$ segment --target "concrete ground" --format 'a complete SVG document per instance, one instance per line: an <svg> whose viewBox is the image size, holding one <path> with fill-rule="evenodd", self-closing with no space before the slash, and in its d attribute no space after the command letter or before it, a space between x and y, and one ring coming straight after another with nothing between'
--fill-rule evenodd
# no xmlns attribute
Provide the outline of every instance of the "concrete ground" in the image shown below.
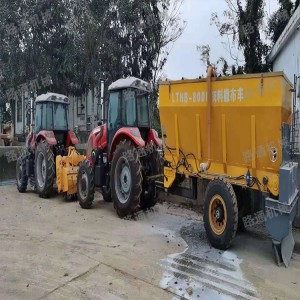
<svg viewBox="0 0 300 300"><path fill-rule="evenodd" d="M229 251L221 251L211 248L207 242L201 216L195 212L176 206L164 203L147 212L139 212L135 219L121 220L116 216L112 204L103 202L97 192L94 208L90 210L82 210L77 202L66 202L61 195L45 200L30 192L19 194L14 186L0 186L0 299L229 299L300 299L300 244L296 244L296 252L288 269L275 265L270 240L263 234L245 232L237 236L233 246ZM300 242L299 232L295 232L297 242Z"/></svg>

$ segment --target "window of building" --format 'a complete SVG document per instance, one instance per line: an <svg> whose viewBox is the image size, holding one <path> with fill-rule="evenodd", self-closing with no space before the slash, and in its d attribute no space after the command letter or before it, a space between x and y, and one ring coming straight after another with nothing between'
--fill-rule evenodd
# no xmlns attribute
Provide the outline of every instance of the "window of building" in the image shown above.
<svg viewBox="0 0 300 300"><path fill-rule="evenodd" d="M84 97L78 97L77 100L77 115L84 115L85 113L85 104Z"/></svg>
<svg viewBox="0 0 300 300"><path fill-rule="evenodd" d="M17 102L17 122L22 122L22 102L23 101L19 100Z"/></svg>

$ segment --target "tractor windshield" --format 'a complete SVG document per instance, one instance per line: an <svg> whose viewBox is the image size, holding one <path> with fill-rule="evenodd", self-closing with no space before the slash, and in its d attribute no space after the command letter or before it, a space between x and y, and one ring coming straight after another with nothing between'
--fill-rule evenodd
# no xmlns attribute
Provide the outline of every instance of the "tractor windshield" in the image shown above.
<svg viewBox="0 0 300 300"><path fill-rule="evenodd" d="M148 101L149 95L148 93L144 93L138 90L139 91L128 89L123 91L122 96L122 116L123 126L127 126L150 127L149 114L149 108Z"/></svg>
<svg viewBox="0 0 300 300"><path fill-rule="evenodd" d="M36 106L35 126L35 128L37 133L41 131L42 130L52 130L53 128L53 120L52 107L52 103L48 103L44 102L46 103L37 103Z"/></svg>
<svg viewBox="0 0 300 300"><path fill-rule="evenodd" d="M68 129L68 121L67 123L68 117L68 106L65 104L57 103L53 103L53 113L54 125L54 129L57 130L67 131Z"/></svg>
<svg viewBox="0 0 300 300"><path fill-rule="evenodd" d="M43 130L48 130L53 131L51 130L68 131L68 107L66 104L50 102L40 102L36 104L35 126L35 130L37 133Z"/></svg>
<svg viewBox="0 0 300 300"><path fill-rule="evenodd" d="M126 89L122 91L111 92L108 110L108 127L111 132L115 132L123 126L134 127L143 127L148 128L150 127L149 108L149 94L139 90L131 89Z"/></svg>

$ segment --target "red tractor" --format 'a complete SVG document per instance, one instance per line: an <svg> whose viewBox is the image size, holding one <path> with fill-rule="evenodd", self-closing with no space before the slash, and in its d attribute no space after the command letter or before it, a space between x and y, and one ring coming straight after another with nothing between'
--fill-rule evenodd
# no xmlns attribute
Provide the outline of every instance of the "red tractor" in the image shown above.
<svg viewBox="0 0 300 300"><path fill-rule="evenodd" d="M123 217L134 213L139 206L144 209L152 207L156 204L157 195L155 180L162 176L163 166L159 150L162 146L162 142L155 130L151 129L149 110L149 99L150 85L139 79L132 77L125 79L120 79L109 86L109 98L107 116L107 124L100 125L91 132L87 144L86 159L81 164L78 171L77 190L79 202L82 208L91 208L94 197L95 187L100 187L105 202L113 201L118 216Z"/></svg>
<svg viewBox="0 0 300 300"><path fill-rule="evenodd" d="M65 168L68 165L55 165L58 157L62 161L69 157L75 162L81 159L81 161L85 158L78 155L73 146L78 143L78 139L73 132L69 130L68 119L68 111L69 99L63 95L52 93L47 93L37 97L35 103L35 125L33 125L33 99L31 99L31 131L26 140L26 150L19 157L16 164L17 184L18 191L22 193L26 191L29 178L32 189L37 191L40 197L44 198L48 198L53 188L55 178L58 174L57 170L65 171L64 176L65 187L63 189L57 188L61 192L65 190L68 195L76 195L76 186L77 170L74 163L69 169ZM63 186L61 178L57 183L58 187Z"/></svg>

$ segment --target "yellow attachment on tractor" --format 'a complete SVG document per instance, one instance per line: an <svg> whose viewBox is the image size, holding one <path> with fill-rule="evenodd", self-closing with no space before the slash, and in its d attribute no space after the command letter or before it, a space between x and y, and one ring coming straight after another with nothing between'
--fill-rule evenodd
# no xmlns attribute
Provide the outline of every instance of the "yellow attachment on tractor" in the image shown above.
<svg viewBox="0 0 300 300"><path fill-rule="evenodd" d="M79 165L86 157L78 153L75 148L70 146L68 149L68 156L60 156L60 155L56 157L56 180L58 192L62 193L66 193L68 195L73 195L77 193L77 176Z"/></svg>

